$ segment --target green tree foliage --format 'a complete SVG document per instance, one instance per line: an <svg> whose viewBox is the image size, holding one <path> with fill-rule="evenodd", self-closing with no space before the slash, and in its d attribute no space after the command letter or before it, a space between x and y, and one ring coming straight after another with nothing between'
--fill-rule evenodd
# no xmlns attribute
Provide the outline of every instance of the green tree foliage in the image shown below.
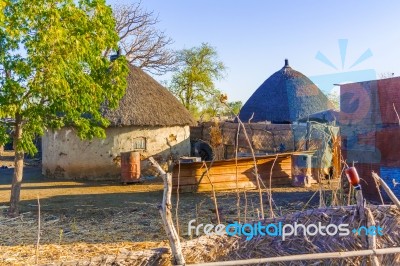
<svg viewBox="0 0 400 266"><path fill-rule="evenodd" d="M179 65L177 71L173 74L171 83L169 87L170 91L175 95L190 112L195 115L200 113L201 107L204 107L208 100L212 97L216 97L220 92L215 88L214 81L223 77L223 73L225 69L225 65L220 61L218 59L217 50L205 42L200 46L182 50L178 54L178 59Z"/></svg>
<svg viewBox="0 0 400 266"><path fill-rule="evenodd" d="M222 94L221 92L217 90L215 94L208 98L205 102L200 111L201 115L200 116L202 121L207 121L214 117L217 117L223 115L225 111L226 107L222 102L221 104L220 98Z"/></svg>
<svg viewBox="0 0 400 266"><path fill-rule="evenodd" d="M25 151L32 154L37 151L33 143L35 136L43 134L45 129L57 129L64 126L74 126L80 138L106 137L104 129L109 123L101 114L101 107L116 108L126 88L127 63L123 56L112 62L101 54L107 49L117 49L118 38L111 9L103 0L16 0L7 2L1 15L5 18L0 25L0 117L1 121L0 140L4 142L6 133L13 132L13 141L16 154L9 213L14 214L18 213L18 203L23 170L23 159Z"/></svg>
<svg viewBox="0 0 400 266"><path fill-rule="evenodd" d="M1 1L0 2L0 23L2 23L4 19L4 11L3 13L5 6L6 8L7 2L8 1L3 0Z"/></svg>
<svg viewBox="0 0 400 266"><path fill-rule="evenodd" d="M217 91L216 95L209 98L204 105L200 111L200 117L202 121L207 121L214 117L222 117L231 118L239 113L240 110L242 106L242 102L240 101L228 102L225 103L221 102L221 97L227 96L219 91Z"/></svg>
<svg viewBox="0 0 400 266"><path fill-rule="evenodd" d="M228 115L238 115L243 105L242 101L235 101L233 102L228 102L227 105L227 109L229 110L225 110L224 115L230 116Z"/></svg>

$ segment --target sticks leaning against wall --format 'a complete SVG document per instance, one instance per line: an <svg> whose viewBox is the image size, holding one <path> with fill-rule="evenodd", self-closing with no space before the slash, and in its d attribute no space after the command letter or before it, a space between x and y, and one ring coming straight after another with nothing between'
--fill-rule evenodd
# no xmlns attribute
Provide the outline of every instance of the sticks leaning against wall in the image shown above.
<svg viewBox="0 0 400 266"><path fill-rule="evenodd" d="M269 182L269 197L270 213L270 218L274 218L275 216L274 211L273 213L272 201L273 203L272 196L272 179L273 169L278 158L278 156L277 154L274 160L270 171Z"/></svg>
<svg viewBox="0 0 400 266"><path fill-rule="evenodd" d="M149 157L150 161L160 174L164 182L164 186L163 199L162 204L159 210L162 218L163 223L169 242L174 259L176 265L185 265L185 260L182 253L182 249L179 237L174 225L171 212L172 205L171 201L172 187L172 173L166 173L161 167L154 159L153 157Z"/></svg>
<svg viewBox="0 0 400 266"><path fill-rule="evenodd" d="M252 156L254 163L254 168L256 180L257 187L259 195L259 199L261 212L261 219L264 219L264 208L263 203L262 192L261 188L260 181L263 182L262 181L258 172L257 162L255 156L254 150L252 146L252 144L249 138L246 130L244 125L237 115L237 117L238 123L242 126L244 134L249 146Z"/></svg>
<svg viewBox="0 0 400 266"><path fill-rule="evenodd" d="M209 173L209 171L206 163L204 161L203 164L204 168L205 166L206 171L206 175L212 187L213 199L214 200L215 212L218 224L220 224L220 219L218 207L216 194L215 192L214 185L210 178Z"/></svg>
<svg viewBox="0 0 400 266"><path fill-rule="evenodd" d="M238 122L237 133L236 131L235 149L235 167L236 185L236 194L237 200L236 205L237 209L238 221L240 224L240 214L241 216L240 207L240 194L238 184L238 151L239 137L240 129L240 125ZM246 221L246 218L245 219Z"/></svg>
<svg viewBox="0 0 400 266"><path fill-rule="evenodd" d="M385 190L389 197L394 203L397 207L398 208L400 209L400 202L399 200L393 192L389 187L379 176L379 175L374 172L372 172L372 176L381 187Z"/></svg>
<svg viewBox="0 0 400 266"><path fill-rule="evenodd" d="M231 107L227 104L227 96L225 95L221 95L220 100L221 103L225 105L236 118L238 122L243 129L244 134L250 148L254 163L254 168L258 192L259 192L259 198L261 213L261 218L264 219L264 209L262 196L262 192L260 184L260 180L262 183L262 180L258 173L257 162L255 156L254 150L252 146L252 144L249 138L245 127L242 121L240 120L239 115L234 112L233 111ZM237 141L236 146L238 146L238 136L237 137ZM249 121L253 118L254 114L253 114ZM237 151L236 153L236 161L237 159ZM268 194L269 198L270 197L272 195ZM237 134L239 134L239 130L238 130ZM239 129L239 125L238 124L238 129Z"/></svg>

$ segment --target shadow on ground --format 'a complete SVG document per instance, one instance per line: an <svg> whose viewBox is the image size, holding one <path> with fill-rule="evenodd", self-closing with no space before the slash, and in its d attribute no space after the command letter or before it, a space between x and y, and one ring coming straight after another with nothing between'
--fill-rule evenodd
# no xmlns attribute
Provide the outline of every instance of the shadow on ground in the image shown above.
<svg viewBox="0 0 400 266"><path fill-rule="evenodd" d="M167 239L163 227L159 212L159 206L162 200L163 185L160 179L156 179L138 184L123 185L118 182L88 182L68 180L58 180L48 179L42 176L39 168L27 167L24 171L24 180L21 193L20 211L22 215L20 219L9 219L3 215L0 220L0 245L9 246L15 246L29 243L34 244L37 239L38 204L37 196L40 200L41 218L41 243L45 244L94 243L103 243L151 241L161 241ZM190 220L196 219L198 223L217 223L214 201L211 193L185 193L179 195L179 202L176 194L172 197L174 221L179 227L180 235L184 238L189 239L187 225ZM260 213L258 191L239 192L239 206L240 218L238 217L237 196L236 192L217 192L217 201L221 223L227 224L238 220L245 221L257 220ZM315 191L293 191L293 187L279 192L273 192L274 211L277 216L302 209L316 207L319 202L318 194L306 205ZM5 214L9 198L9 192L13 169L0 169L0 205ZM267 193L263 191L263 196L265 215L269 213ZM178 220L174 217L178 206Z"/></svg>

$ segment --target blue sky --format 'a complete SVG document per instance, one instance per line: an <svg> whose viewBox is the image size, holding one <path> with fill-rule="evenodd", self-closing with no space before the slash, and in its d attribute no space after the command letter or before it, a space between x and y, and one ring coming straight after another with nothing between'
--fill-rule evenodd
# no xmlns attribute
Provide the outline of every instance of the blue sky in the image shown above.
<svg viewBox="0 0 400 266"><path fill-rule="evenodd" d="M206 41L217 49L220 58L228 68L225 79L216 83L218 88L228 94L230 101L239 100L246 101L262 82L284 65L284 59L288 57L291 67L310 77L327 77L326 83L338 83L370 79L372 72L378 76L382 73L392 72L400 76L400 1L269 1L185 0L142 0L142 7L159 15L160 22L158 27L174 40L173 49L191 48ZM342 48L342 53L346 50L343 69L341 54L338 43L338 39L347 40L347 49ZM319 51L337 67L337 70L315 58ZM107 0L109 4L129 4L133 1L121 0ZM350 68L365 51L369 56L358 64ZM159 80L167 80L169 75L155 78ZM351 75L354 71L365 75ZM326 91L332 88L322 88Z"/></svg>

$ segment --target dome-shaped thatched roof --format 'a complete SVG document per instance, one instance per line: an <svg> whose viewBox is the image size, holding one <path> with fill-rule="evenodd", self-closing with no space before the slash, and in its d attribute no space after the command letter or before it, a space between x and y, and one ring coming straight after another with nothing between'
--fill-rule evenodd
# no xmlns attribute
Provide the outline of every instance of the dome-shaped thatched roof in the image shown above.
<svg viewBox="0 0 400 266"><path fill-rule="evenodd" d="M121 100L118 109L110 111L110 110L105 111L105 117L110 121L112 126L166 126L189 125L194 125L195 122L192 116L186 109L170 92L142 70L130 64L129 68L130 70L127 79L128 86L125 94Z"/></svg>
<svg viewBox="0 0 400 266"><path fill-rule="evenodd" d="M291 68L288 63L288 60L285 60L285 66L267 79L253 94L245 104L241 110L240 114L240 118L243 122L247 121L254 115L251 122L255 122L270 121L274 123L282 123L293 122L308 115L331 108L333 107L328 99L311 80L301 73Z"/></svg>

